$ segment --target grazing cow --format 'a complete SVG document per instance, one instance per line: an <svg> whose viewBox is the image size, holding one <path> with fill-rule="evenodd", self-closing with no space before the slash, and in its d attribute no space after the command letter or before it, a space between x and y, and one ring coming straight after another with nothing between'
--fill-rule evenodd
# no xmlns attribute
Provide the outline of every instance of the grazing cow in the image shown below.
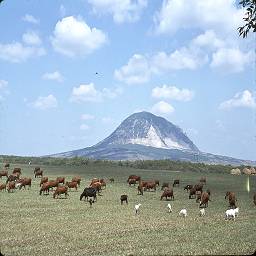
<svg viewBox="0 0 256 256"><path fill-rule="evenodd" d="M192 187L189 192L189 199L195 198L196 194L196 189L193 187Z"/></svg>
<svg viewBox="0 0 256 256"><path fill-rule="evenodd" d="M0 178L3 178L1 177L6 176L8 179L8 171L0 171Z"/></svg>
<svg viewBox="0 0 256 256"><path fill-rule="evenodd" d="M127 180L128 183L130 179L134 179L139 182L140 182L141 178L140 176L134 175L130 175Z"/></svg>
<svg viewBox="0 0 256 256"><path fill-rule="evenodd" d="M34 172L35 174L36 171L40 171L40 167L35 167Z"/></svg>
<svg viewBox="0 0 256 256"><path fill-rule="evenodd" d="M110 178L109 181L110 179L110 183L114 183L114 178Z"/></svg>
<svg viewBox="0 0 256 256"><path fill-rule="evenodd" d="M168 208L168 212L171 213L172 212L172 208L170 203L168 203L167 208Z"/></svg>
<svg viewBox="0 0 256 256"><path fill-rule="evenodd" d="M138 195L143 195L143 188L141 184L140 183L137 189L138 191Z"/></svg>
<svg viewBox="0 0 256 256"><path fill-rule="evenodd" d="M10 181L7 186L7 188L8 194L12 189L12 192L14 192L15 186L15 182L14 181Z"/></svg>
<svg viewBox="0 0 256 256"><path fill-rule="evenodd" d="M5 169L9 169L10 165L9 163L6 163L4 166Z"/></svg>
<svg viewBox="0 0 256 256"><path fill-rule="evenodd" d="M67 198L68 194L67 192L68 188L65 186L58 186L54 192L53 195L54 200L56 198L56 194L58 199L59 197L59 195L64 194L65 194L65 198Z"/></svg>
<svg viewBox="0 0 256 256"><path fill-rule="evenodd" d="M232 218L233 218L234 222L235 220L235 218L238 213L239 209L240 208L236 208L234 209L230 209L226 210L225 214L225 218L226 220Z"/></svg>
<svg viewBox="0 0 256 256"><path fill-rule="evenodd" d="M143 190L143 187L145 191L146 190L146 186L148 182L149 181L140 181L139 184Z"/></svg>
<svg viewBox="0 0 256 256"><path fill-rule="evenodd" d="M43 170L34 170L35 178L40 177L44 176L43 175Z"/></svg>
<svg viewBox="0 0 256 256"><path fill-rule="evenodd" d="M91 187L87 188L85 188L83 192L80 196L80 202L83 198L84 196L86 201L87 200L88 202L88 197L93 197L93 200L96 201L97 199L97 194L96 196L97 190L95 188Z"/></svg>
<svg viewBox="0 0 256 256"><path fill-rule="evenodd" d="M50 180L48 181L50 185L49 189L50 188L53 189L54 187L58 187L59 186L59 182L56 180Z"/></svg>
<svg viewBox="0 0 256 256"><path fill-rule="evenodd" d="M47 194L49 194L49 190L51 187L51 182L47 182L43 183L40 189L39 194L41 195L43 191L43 193L44 195L46 191Z"/></svg>
<svg viewBox="0 0 256 256"><path fill-rule="evenodd" d="M101 187L101 183L100 182L96 182L92 184L91 187L97 189L95 190L99 193L97 194L100 195Z"/></svg>
<svg viewBox="0 0 256 256"><path fill-rule="evenodd" d="M183 216L184 218L187 217L187 210L186 209L182 209L179 213L179 216Z"/></svg>
<svg viewBox="0 0 256 256"><path fill-rule="evenodd" d="M256 207L256 192L255 194L254 192L253 201Z"/></svg>
<svg viewBox="0 0 256 256"><path fill-rule="evenodd" d="M237 208L236 203L237 200L234 192L232 192L228 191L227 193L226 191L225 200L228 196L229 203L229 207L232 208Z"/></svg>
<svg viewBox="0 0 256 256"><path fill-rule="evenodd" d="M139 214L139 209L141 205L140 203L134 206L136 207L134 208L135 210L135 215Z"/></svg>
<svg viewBox="0 0 256 256"><path fill-rule="evenodd" d="M12 175L9 175L6 181L6 185L8 182L14 181L14 182L19 179L18 178L16 175L10 174Z"/></svg>
<svg viewBox="0 0 256 256"><path fill-rule="evenodd" d="M40 183L40 188L42 184L46 182L48 182L48 177L42 177Z"/></svg>
<svg viewBox="0 0 256 256"><path fill-rule="evenodd" d="M57 181L60 183L64 184L65 182L65 177L57 177L56 180Z"/></svg>
<svg viewBox="0 0 256 256"><path fill-rule="evenodd" d="M204 208L208 207L209 195L207 192L203 192L201 196L201 198L200 202L199 207L204 207Z"/></svg>
<svg viewBox="0 0 256 256"><path fill-rule="evenodd" d="M77 183L80 188L81 178L82 177L77 176L76 176L72 178L71 182L77 182Z"/></svg>
<svg viewBox="0 0 256 256"><path fill-rule="evenodd" d="M72 189L70 188L75 188L77 192L78 185L77 182L72 181L70 182L66 182L65 184L69 189L70 190Z"/></svg>
<svg viewBox="0 0 256 256"><path fill-rule="evenodd" d="M125 200L126 204L128 204L128 196L126 195L122 195L120 196L121 206Z"/></svg>
<svg viewBox="0 0 256 256"><path fill-rule="evenodd" d="M180 182L180 180L176 179L175 181L174 179L173 186L173 187L178 186L179 186Z"/></svg>
<svg viewBox="0 0 256 256"><path fill-rule="evenodd" d="M194 186L192 185L186 185L184 188L184 190L187 190L187 192Z"/></svg>
<svg viewBox="0 0 256 256"><path fill-rule="evenodd" d="M136 184L136 180L134 179L129 179L128 183L130 187L133 183L134 187Z"/></svg>
<svg viewBox="0 0 256 256"><path fill-rule="evenodd" d="M169 188L169 183L165 182L162 184L161 190L163 190L165 187Z"/></svg>
<svg viewBox="0 0 256 256"><path fill-rule="evenodd" d="M199 181L201 183L207 184L206 183L206 177L201 177Z"/></svg>
<svg viewBox="0 0 256 256"><path fill-rule="evenodd" d="M172 188L168 189L170 188L165 188L165 189L162 194L160 200L161 200L165 197L167 201L167 199L169 196L171 200L175 200L174 199L173 189Z"/></svg>
<svg viewBox="0 0 256 256"><path fill-rule="evenodd" d="M147 182L146 186L146 190L150 191L150 189L154 189L152 190L156 191L156 186L155 182Z"/></svg>
<svg viewBox="0 0 256 256"><path fill-rule="evenodd" d="M31 178L24 178L20 181L21 185L19 187L20 190L23 186L26 190L26 186L30 186L28 187L31 188Z"/></svg>
<svg viewBox="0 0 256 256"><path fill-rule="evenodd" d="M0 191L5 190L6 192L6 184L0 184Z"/></svg>

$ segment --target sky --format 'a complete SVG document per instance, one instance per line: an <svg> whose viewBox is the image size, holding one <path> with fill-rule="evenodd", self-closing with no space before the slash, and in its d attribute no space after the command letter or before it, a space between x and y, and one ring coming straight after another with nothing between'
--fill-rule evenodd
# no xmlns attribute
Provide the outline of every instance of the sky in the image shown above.
<svg viewBox="0 0 256 256"><path fill-rule="evenodd" d="M255 48L255 33L250 33L247 39L239 38L237 29L243 22L244 10L240 8L234 0L160 0L156 1L142 0L78 0L74 1L54 0L18 0L14 1L4 0L0 7L0 154L31 156L39 156L83 148L93 145L106 137L128 116L138 111L148 111L165 118L180 127L190 138L201 151L244 159L256 160L256 106L255 89L256 85Z"/></svg>

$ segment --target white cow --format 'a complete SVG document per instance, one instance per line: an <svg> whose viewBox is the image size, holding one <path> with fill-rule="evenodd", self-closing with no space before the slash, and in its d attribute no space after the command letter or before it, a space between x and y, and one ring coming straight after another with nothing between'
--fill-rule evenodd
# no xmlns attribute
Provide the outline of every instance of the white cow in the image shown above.
<svg viewBox="0 0 256 256"><path fill-rule="evenodd" d="M236 209L230 209L226 210L225 215L225 219L228 219L233 218L234 222L235 221L235 217L238 216L239 210L239 208L234 208Z"/></svg>
<svg viewBox="0 0 256 256"><path fill-rule="evenodd" d="M204 209L200 209L199 214L201 217L204 216L205 216L205 209L203 208Z"/></svg>
<svg viewBox="0 0 256 256"><path fill-rule="evenodd" d="M184 218L187 217L187 210L186 209L182 209L179 213L179 216L183 216Z"/></svg>

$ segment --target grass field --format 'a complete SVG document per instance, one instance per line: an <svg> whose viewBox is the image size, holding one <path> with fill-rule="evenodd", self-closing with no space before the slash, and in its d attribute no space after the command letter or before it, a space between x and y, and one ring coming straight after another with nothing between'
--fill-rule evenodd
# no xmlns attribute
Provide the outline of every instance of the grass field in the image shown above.
<svg viewBox="0 0 256 256"><path fill-rule="evenodd" d="M163 170L138 170L126 168L110 167L97 167L90 165L86 167L63 167L41 166L46 177L53 178L64 175L68 181L75 175L80 175L82 179L82 184L78 192L69 192L69 199L53 199L52 194L48 196L39 196L39 186L40 178L33 178L31 190L23 190L12 193L0 192L0 247L5 256L28 255L37 256L48 255L198 255L231 255L252 254L256 249L256 209L252 201L252 195L256 190L256 177L250 177L251 191L248 195L246 188L247 176L234 176L226 174L207 174L207 184L205 188L209 188L212 193L212 200L207 208L205 217L199 217L199 208L195 200L188 200L188 194L182 189L186 184L197 183L202 174L198 173L182 173ZM129 174L141 175L143 180L156 179L163 181L172 181L177 178L181 178L181 186L174 189L175 200L171 202L173 209L173 213L168 213L166 200L160 201L161 190L158 188L156 192L145 192L143 196L138 196L136 187L129 187L126 182ZM106 188L91 209L88 203L79 201L79 197L84 187L88 185L93 176L107 179L113 177L116 182L112 184L108 183ZM238 197L239 215L235 221L224 221L224 214L229 203L223 199L227 190L235 191ZM34 166L18 165L22 168L23 176L33 177ZM129 204L120 205L120 194L128 194ZM142 203L140 215L134 216L134 207L135 203ZM185 207L188 211L188 217L184 219L178 216L179 211ZM5 178L3 178L0 182L5 182Z"/></svg>

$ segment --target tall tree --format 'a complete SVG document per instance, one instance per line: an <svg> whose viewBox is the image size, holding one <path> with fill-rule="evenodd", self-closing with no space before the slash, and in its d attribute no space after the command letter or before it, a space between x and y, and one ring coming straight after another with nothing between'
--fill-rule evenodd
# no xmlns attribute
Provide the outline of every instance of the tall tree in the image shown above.
<svg viewBox="0 0 256 256"><path fill-rule="evenodd" d="M241 36L243 36L243 38L247 37L247 35L249 31L256 32L256 0L242 0L238 3L243 6L242 7L246 8L246 11L245 16L243 19L245 22L246 23L242 26L238 28L239 34Z"/></svg>

